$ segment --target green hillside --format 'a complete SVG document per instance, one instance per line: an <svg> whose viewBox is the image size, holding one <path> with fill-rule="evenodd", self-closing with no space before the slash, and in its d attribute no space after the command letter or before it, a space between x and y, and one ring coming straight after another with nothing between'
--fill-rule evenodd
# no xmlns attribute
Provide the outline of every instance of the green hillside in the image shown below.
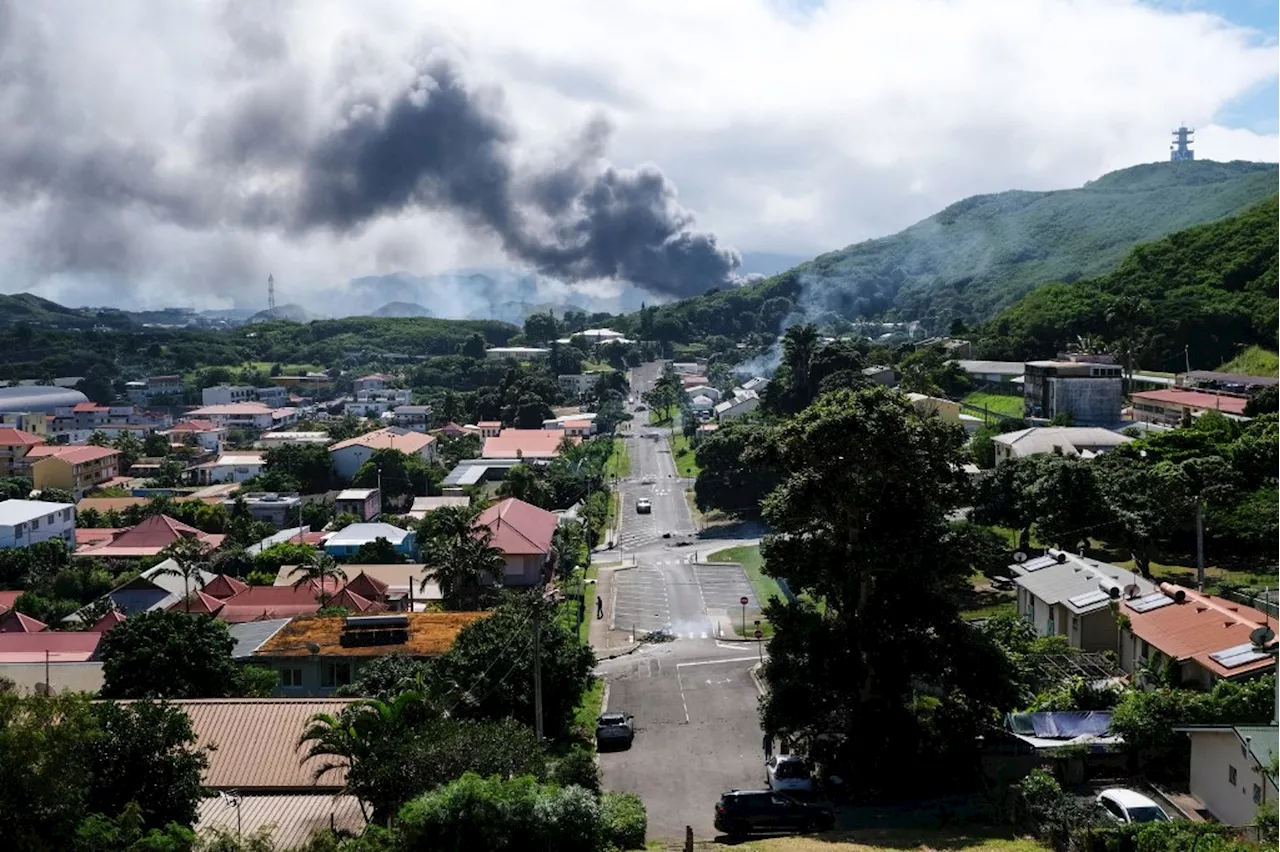
<svg viewBox="0 0 1280 852"><path fill-rule="evenodd" d="M80 310L66 307L46 299L27 293L20 293L11 295L0 294L0 324L26 322L40 324L61 324L85 322L93 319L92 315Z"/></svg>
<svg viewBox="0 0 1280 852"><path fill-rule="evenodd" d="M1096 277L1112 271L1132 246L1238 213L1276 192L1278 171L1273 163L1195 161L1141 165L1108 174L1080 188L1048 192L1014 191L968 198L893 236L864 242L821 256L799 269L814 276L812 291L820 308L850 316L859 312L876 314L895 306L908 318L943 317L988 318L1043 283Z"/></svg>
<svg viewBox="0 0 1280 852"><path fill-rule="evenodd" d="M1274 195L1238 216L1178 232L1160 240L1134 248L1112 273L1092 280L1050 284L1036 290L980 328L976 340L981 357L1016 360L1050 356L1084 340L1117 352L1131 351L1135 366L1153 370L1179 370L1189 358L1193 369L1213 369L1239 355L1249 345L1276 350L1278 314L1277 294L1280 235L1278 197Z"/></svg>
<svg viewBox="0 0 1280 852"><path fill-rule="evenodd" d="M1233 359L1219 366L1217 371L1248 375L1277 377L1280 373L1280 353L1257 346L1249 346Z"/></svg>

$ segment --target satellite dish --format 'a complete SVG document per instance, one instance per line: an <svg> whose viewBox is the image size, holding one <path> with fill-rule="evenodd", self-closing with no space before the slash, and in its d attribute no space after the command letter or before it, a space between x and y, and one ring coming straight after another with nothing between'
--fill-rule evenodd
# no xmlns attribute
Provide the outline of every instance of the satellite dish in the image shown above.
<svg viewBox="0 0 1280 852"><path fill-rule="evenodd" d="M1266 647L1275 637L1275 632L1268 626L1264 625L1256 628L1250 633L1250 638L1253 645L1259 647Z"/></svg>
<svg viewBox="0 0 1280 852"><path fill-rule="evenodd" d="M1017 551L1013 554L1013 558L1016 563L1022 563L1026 561L1028 557L1026 553L1021 551Z"/></svg>
<svg viewBox="0 0 1280 852"><path fill-rule="evenodd" d="M1140 588L1135 582L1124 586L1124 598L1131 600L1139 596Z"/></svg>

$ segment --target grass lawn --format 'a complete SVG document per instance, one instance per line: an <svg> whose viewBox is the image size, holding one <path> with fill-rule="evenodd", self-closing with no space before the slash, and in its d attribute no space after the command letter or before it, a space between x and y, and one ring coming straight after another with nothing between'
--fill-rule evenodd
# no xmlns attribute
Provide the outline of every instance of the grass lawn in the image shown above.
<svg viewBox="0 0 1280 852"><path fill-rule="evenodd" d="M755 592L757 600L763 603L774 597L785 600L776 580L762 573L763 562L758 546L743 546L716 551L705 558L708 562L736 562L741 564ZM767 638L773 635L772 625L762 617L760 628ZM734 618L734 624L738 625L737 629L741 629L740 621ZM753 620L754 616L748 611L748 618Z"/></svg>
<svg viewBox="0 0 1280 852"><path fill-rule="evenodd" d="M613 476L620 478L625 478L631 474L631 462L626 441L621 438L613 438L612 451L606 462L604 473L606 477Z"/></svg>
<svg viewBox="0 0 1280 852"><path fill-rule="evenodd" d="M1280 356L1275 352L1256 346L1250 346L1241 352L1229 361L1217 368L1221 372L1244 374L1248 375L1276 377L1280 366Z"/></svg>
<svg viewBox="0 0 1280 852"><path fill-rule="evenodd" d="M594 734L598 717L601 712L605 682L599 678L593 678L591 687L583 696L582 700L575 712L575 724L582 726Z"/></svg>
<svg viewBox="0 0 1280 852"><path fill-rule="evenodd" d="M668 408L664 410L659 410L650 408L648 414L648 421L650 425L666 425L672 422L675 412L673 408Z"/></svg>
<svg viewBox="0 0 1280 852"><path fill-rule="evenodd" d="M963 403L980 409L985 407L994 415L1002 415L1007 417L1022 418L1024 413L1022 397L980 391L976 391L964 396Z"/></svg>
<svg viewBox="0 0 1280 852"><path fill-rule="evenodd" d="M679 477L696 478L699 473L699 468L696 462L695 452L691 446L688 438L681 432L677 432L669 438L673 459L677 468Z"/></svg>
<svg viewBox="0 0 1280 852"><path fill-rule="evenodd" d="M743 852L880 852L890 850L947 850L951 852L1043 852L1050 848L1032 839L1003 836L982 836L981 830L966 832L962 829L949 830L931 829L869 829L857 831L828 833L818 837L788 837L754 841L734 847Z"/></svg>
<svg viewBox="0 0 1280 852"><path fill-rule="evenodd" d="M324 372L324 366L315 364L286 364L281 365L283 375L298 375L310 372ZM249 361L242 365L243 368L251 369L255 368L269 374L275 363L267 361Z"/></svg>

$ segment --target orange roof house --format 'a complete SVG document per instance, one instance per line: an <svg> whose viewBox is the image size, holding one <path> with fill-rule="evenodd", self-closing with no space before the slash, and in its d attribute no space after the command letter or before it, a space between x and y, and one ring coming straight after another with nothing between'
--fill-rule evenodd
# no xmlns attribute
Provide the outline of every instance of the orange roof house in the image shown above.
<svg viewBox="0 0 1280 852"><path fill-rule="evenodd" d="M1139 660L1162 656L1179 663L1183 680L1208 686L1220 679L1237 679L1275 670L1274 637L1269 644L1270 648L1254 647L1252 639L1255 630L1268 624L1270 618L1262 612L1226 599L1161 582L1158 593L1125 602L1123 612L1130 621L1121 638L1122 665L1127 662L1126 670L1133 671Z"/></svg>
<svg viewBox="0 0 1280 852"><path fill-rule="evenodd" d="M577 445L582 439L576 436L567 436L563 430L525 429L504 429L498 434L485 439L482 451L482 458L490 459L531 458L553 458L559 455L561 442L568 440Z"/></svg>
<svg viewBox="0 0 1280 852"><path fill-rule="evenodd" d="M0 633L39 633L47 630L47 625L14 609L7 609L0 617Z"/></svg>

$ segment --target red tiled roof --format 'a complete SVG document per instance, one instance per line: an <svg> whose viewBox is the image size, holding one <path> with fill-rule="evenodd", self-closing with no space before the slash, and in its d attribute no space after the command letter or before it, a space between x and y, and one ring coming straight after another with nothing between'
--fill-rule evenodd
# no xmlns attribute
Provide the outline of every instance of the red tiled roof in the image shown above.
<svg viewBox="0 0 1280 852"><path fill-rule="evenodd" d="M212 615L217 613L224 605L223 601L206 593L202 590L195 590L190 596L190 603L185 599L179 600L168 607L169 611L187 612L194 614L203 614Z"/></svg>
<svg viewBox="0 0 1280 852"><path fill-rule="evenodd" d="M109 541L128 528L79 528L75 528L75 543L77 548L86 547Z"/></svg>
<svg viewBox="0 0 1280 852"><path fill-rule="evenodd" d="M212 421L200 419L193 419L178 423L166 431L171 433L174 432L200 432L221 431L221 428L216 425Z"/></svg>
<svg viewBox="0 0 1280 852"><path fill-rule="evenodd" d="M47 630L47 625L14 609L8 609L0 617L0 634L9 633L39 633Z"/></svg>
<svg viewBox="0 0 1280 852"><path fill-rule="evenodd" d="M119 451L109 447L101 447L90 445L53 445L43 444L31 448L26 455L30 458L45 457L56 457L70 464L81 464L96 460L119 455Z"/></svg>
<svg viewBox="0 0 1280 852"><path fill-rule="evenodd" d="M580 420L569 420L564 422L564 428L589 428L593 422L588 419L582 419Z"/></svg>
<svg viewBox="0 0 1280 852"><path fill-rule="evenodd" d="M319 610L318 586L311 581L298 586L253 586L226 600L217 615L218 620L236 623L313 614Z"/></svg>
<svg viewBox="0 0 1280 852"><path fill-rule="evenodd" d="M422 433L414 432L399 434L387 429L382 429L335 443L328 448L331 453L352 446L362 446L372 449L395 449L407 453L416 453L435 441L434 436Z"/></svg>
<svg viewBox="0 0 1280 852"><path fill-rule="evenodd" d="M203 592L217 599L224 600L233 596L243 591L249 587L247 583L225 574L216 574L213 579L206 583L202 589Z"/></svg>
<svg viewBox="0 0 1280 852"><path fill-rule="evenodd" d="M387 608L383 603L370 600L352 591L348 588L345 588L329 600L328 605L344 607L355 612L372 612L383 611Z"/></svg>
<svg viewBox="0 0 1280 852"><path fill-rule="evenodd" d="M1143 400L1206 410L1216 410L1231 414L1242 416L1248 400L1242 397L1230 396L1192 390L1175 388L1140 392L1132 394L1131 398L1135 401Z"/></svg>
<svg viewBox="0 0 1280 852"><path fill-rule="evenodd" d="M561 442L567 440L579 444L582 438L575 436L567 436L563 430L523 429L506 429L496 436L485 439L482 454L482 458L551 458L558 455Z"/></svg>
<svg viewBox="0 0 1280 852"><path fill-rule="evenodd" d="M455 437L461 435L467 434L466 430L457 423L451 421L435 431L450 437Z"/></svg>
<svg viewBox="0 0 1280 852"><path fill-rule="evenodd" d="M388 584L367 574L363 571L351 578L343 590L351 591L364 598L375 600L383 597L389 588Z"/></svg>
<svg viewBox="0 0 1280 852"><path fill-rule="evenodd" d="M508 555L527 555L544 554L550 551L553 534L558 524L558 517L552 513L515 498L507 498L489 507L478 516L476 524L488 527L492 533L492 544Z"/></svg>
<svg viewBox="0 0 1280 852"><path fill-rule="evenodd" d="M137 525L122 532L109 542L91 547L77 553L83 555L107 557L114 556L125 557L155 555L181 537L194 537L207 544L210 549L215 548L225 536L207 534L165 515L152 515Z"/></svg>
<svg viewBox="0 0 1280 852"><path fill-rule="evenodd" d="M1267 623L1268 617L1262 612L1234 602L1163 583L1160 588L1167 593L1181 591L1185 597L1182 603L1169 604L1146 612L1137 612L1126 604L1125 615L1129 617L1131 633L1178 661L1193 659L1207 670L1223 678L1230 678L1275 666L1277 661L1271 657L1228 669L1210 657L1214 653L1250 643L1252 630Z"/></svg>
<svg viewBox="0 0 1280 852"><path fill-rule="evenodd" d="M117 610L113 609L104 614L87 632L103 634L110 631L112 628L125 621L126 617Z"/></svg>
<svg viewBox="0 0 1280 852"><path fill-rule="evenodd" d="M51 662L64 662L87 661L93 658L103 637L102 633L83 631L44 631L32 634L16 633L0 634L0 663L42 663L47 659Z"/></svg>
<svg viewBox="0 0 1280 852"><path fill-rule="evenodd" d="M103 406L90 402L76 403L72 408L73 412L103 412L110 411L108 407Z"/></svg>
<svg viewBox="0 0 1280 852"><path fill-rule="evenodd" d="M45 443L45 438L14 428L8 427L4 427L0 429L0 446L31 446Z"/></svg>
<svg viewBox="0 0 1280 852"><path fill-rule="evenodd" d="M24 592L21 590L15 590L13 591L0 591L0 613L12 608L16 601Z"/></svg>

